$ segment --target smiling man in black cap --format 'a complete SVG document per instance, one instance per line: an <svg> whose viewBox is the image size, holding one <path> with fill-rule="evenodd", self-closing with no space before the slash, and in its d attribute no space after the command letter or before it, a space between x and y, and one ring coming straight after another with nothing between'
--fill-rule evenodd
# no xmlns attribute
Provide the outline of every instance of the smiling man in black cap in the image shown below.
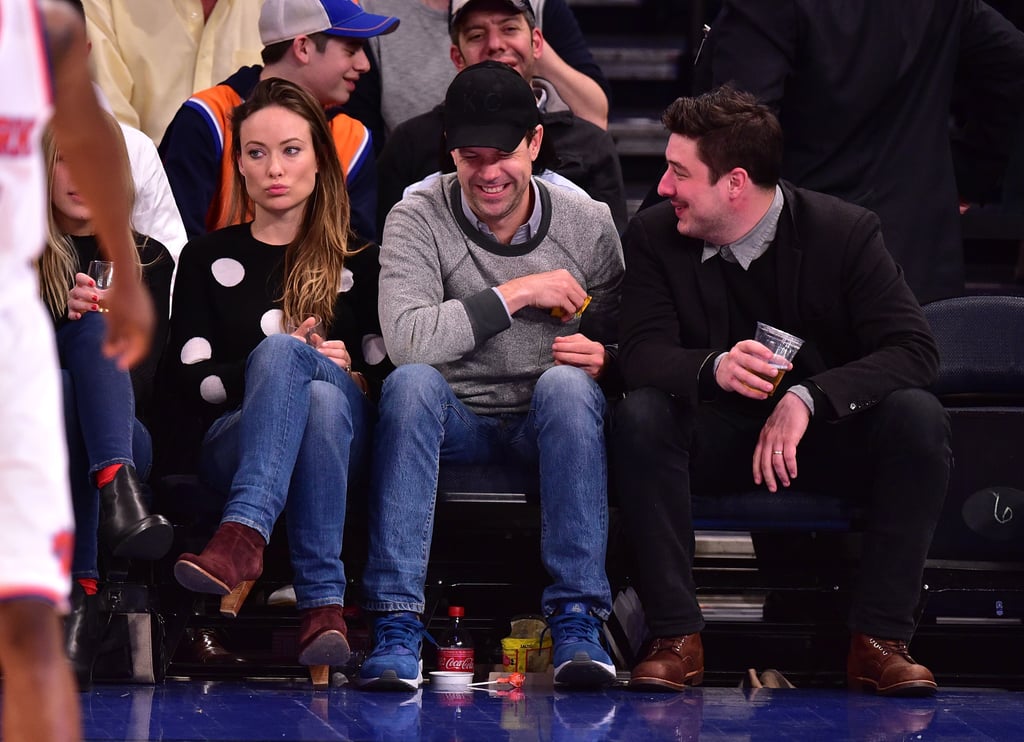
<svg viewBox="0 0 1024 742"><path fill-rule="evenodd" d="M382 240L379 312L389 355L399 366L384 383L375 445L370 506L370 554L364 577L365 607L381 615L375 626L375 649L361 668L357 683L367 688L414 689L420 684L423 593L440 462L479 463L509 462L539 469L543 561L552 579L541 601L551 629L556 684L599 687L615 680L615 668L599 641L600 626L610 610L609 586L604 571L607 517L604 423L605 399L601 386L610 382L623 262L619 240L607 206L567 188L547 185L530 175L545 134L530 85L508 65L489 61L463 69L449 87L445 104L445 135L457 169L402 200L389 215Z"/></svg>

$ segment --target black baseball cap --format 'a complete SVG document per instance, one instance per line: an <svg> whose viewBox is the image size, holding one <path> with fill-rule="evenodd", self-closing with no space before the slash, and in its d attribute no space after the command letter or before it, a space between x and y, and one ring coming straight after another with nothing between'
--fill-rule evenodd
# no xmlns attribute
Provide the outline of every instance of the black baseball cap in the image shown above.
<svg viewBox="0 0 1024 742"><path fill-rule="evenodd" d="M445 135L448 151L463 147L491 147L507 152L514 151L527 133L541 123L535 95L529 83L511 67L501 62L488 60L463 69L453 80L447 91L444 108Z"/></svg>

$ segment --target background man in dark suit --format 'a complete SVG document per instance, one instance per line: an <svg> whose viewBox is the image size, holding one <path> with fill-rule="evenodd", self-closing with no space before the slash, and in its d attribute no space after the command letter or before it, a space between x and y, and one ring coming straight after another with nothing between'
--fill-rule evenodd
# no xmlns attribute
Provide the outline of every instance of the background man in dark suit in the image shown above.
<svg viewBox="0 0 1024 742"><path fill-rule="evenodd" d="M774 114L748 94L724 87L696 98L679 98L662 117L670 133L659 193L669 200L638 213L624 235L626 271L621 311L622 366L630 392L616 410L611 439L612 460L625 527L635 556L635 581L655 643L632 673L631 686L675 691L703 680L702 619L691 571L694 542L689 492L749 489L752 482L773 492L799 479L802 488L826 488L864 498L869 513L862 558L862 576L850 619L852 638L847 670L851 682L888 694L929 694L937 687L931 673L907 654L926 556L947 488L950 454L948 418L936 398L925 390L937 373L938 351L919 305L884 246L877 216L862 208L779 181L783 135ZM771 351L750 339L759 320L806 340L773 395Z"/></svg>
<svg viewBox="0 0 1024 742"><path fill-rule="evenodd" d="M962 293L964 285L964 262L948 118L957 72L970 77L973 99L986 101L986 111L998 112L1002 121L1017 122L1024 107L1024 34L981 0L863 0L853 3L836 0L795 0L783 4L769 0L726 0L709 38L713 84L731 83L754 94L778 113L786 137L782 176L795 184L843 198L878 212L890 252L906 272L907 281L922 303Z"/></svg>

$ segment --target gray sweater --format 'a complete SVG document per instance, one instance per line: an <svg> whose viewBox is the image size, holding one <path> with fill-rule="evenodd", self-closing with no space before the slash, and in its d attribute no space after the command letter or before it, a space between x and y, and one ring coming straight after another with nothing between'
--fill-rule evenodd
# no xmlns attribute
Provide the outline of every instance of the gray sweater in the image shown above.
<svg viewBox="0 0 1024 742"><path fill-rule="evenodd" d="M554 365L551 348L554 338L579 333L607 345L616 341L620 285L624 269L621 245L607 205L570 190L538 183L543 211L540 228L530 240L520 245L504 245L482 234L466 220L461 204L461 193L455 173L449 174L398 202L387 218L380 254L379 314L386 345L394 364L425 363L437 367L461 401L478 414L524 413L528 408L535 383L542 372ZM564 324L545 309L526 307L515 313L511 322L502 302L492 288L515 278L561 268L568 270L593 299L581 318Z"/></svg>

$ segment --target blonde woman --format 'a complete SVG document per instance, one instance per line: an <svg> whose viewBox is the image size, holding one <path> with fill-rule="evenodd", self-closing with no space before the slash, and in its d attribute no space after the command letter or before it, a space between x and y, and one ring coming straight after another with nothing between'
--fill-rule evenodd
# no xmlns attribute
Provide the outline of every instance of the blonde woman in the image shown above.
<svg viewBox="0 0 1024 742"><path fill-rule="evenodd" d="M167 552L173 535L170 524L163 516L149 513L148 492L143 483L153 456L149 433L137 417L137 402L146 397L165 334L173 260L162 244L137 234L133 264L115 266L125 276L141 271L156 310L158 329L150 354L131 375L102 353L106 324L100 311L104 304L104 294L87 274L89 262L100 257L93 221L93 209L82 198L51 132L42 138L48 166L49 203L47 245L39 261L40 291L53 319L64 388L64 413L76 534L72 563L72 610L66 623L66 647L81 688L89 687L95 657L107 617L98 607L99 551L119 557L155 559ZM111 118L110 129L118 131Z"/></svg>
<svg viewBox="0 0 1024 742"><path fill-rule="evenodd" d="M238 208L252 209L253 221L216 231L190 242L183 251L177 274L170 351L176 355L180 399L202 417L206 432L201 445L199 469L203 479L228 497L220 526L201 554L182 554L175 566L175 578L189 590L223 595L221 613L235 615L263 568L263 553L277 518L285 511L297 604L300 613L299 662L317 666L344 664L349 654L342 611L346 581L340 558L349 473L363 465L376 409L367 396L367 373L383 367L384 354L376 311L377 279L376 248L357 251L352 241L344 179L321 106L298 86L277 78L260 82L250 98L235 110L232 121ZM315 684L326 683L326 673L313 675ZM318 319L324 329L309 335Z"/></svg>

